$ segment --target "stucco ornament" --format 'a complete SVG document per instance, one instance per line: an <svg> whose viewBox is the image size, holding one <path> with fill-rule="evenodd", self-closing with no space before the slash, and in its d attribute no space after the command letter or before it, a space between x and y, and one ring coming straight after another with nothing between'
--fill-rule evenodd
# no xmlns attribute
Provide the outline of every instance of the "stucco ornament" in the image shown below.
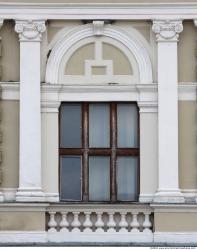
<svg viewBox="0 0 197 250"><path fill-rule="evenodd" d="M152 29L154 33L156 33L157 42L158 41L167 41L171 40L174 41L178 41L179 35L183 30L182 20L154 20L153 23Z"/></svg>
<svg viewBox="0 0 197 250"><path fill-rule="evenodd" d="M102 36L104 33L104 21L93 21L93 32L95 36Z"/></svg>
<svg viewBox="0 0 197 250"><path fill-rule="evenodd" d="M40 41L41 39L42 33L46 30L45 21L41 20L37 21L30 20L24 21L18 20L20 21L16 21L15 30L19 35L20 41L29 41L33 40Z"/></svg>

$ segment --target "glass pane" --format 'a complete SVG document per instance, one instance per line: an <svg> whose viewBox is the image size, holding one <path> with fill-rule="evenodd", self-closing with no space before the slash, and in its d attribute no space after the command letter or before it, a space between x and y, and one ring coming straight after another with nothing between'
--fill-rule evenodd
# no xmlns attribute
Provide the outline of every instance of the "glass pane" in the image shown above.
<svg viewBox="0 0 197 250"><path fill-rule="evenodd" d="M137 108L135 105L129 104L118 104L117 107L117 122L118 136L117 141L118 139L118 146L119 148L138 147L138 127L137 116L138 118L137 111L138 113Z"/></svg>
<svg viewBox="0 0 197 250"><path fill-rule="evenodd" d="M93 156L89 157L89 200L96 201L106 201L110 200L110 157L98 156Z"/></svg>
<svg viewBox="0 0 197 250"><path fill-rule="evenodd" d="M61 170L60 176L61 192L61 199L64 200L81 200L81 157L79 156L64 156L60 158Z"/></svg>
<svg viewBox="0 0 197 250"><path fill-rule="evenodd" d="M137 174L138 162L138 158L136 157L117 157L117 199L121 201L130 201L137 200L137 178L138 178Z"/></svg>
<svg viewBox="0 0 197 250"><path fill-rule="evenodd" d="M60 146L63 148L80 148L81 146L81 104L64 104L61 108L61 120L60 124L61 132L61 141Z"/></svg>
<svg viewBox="0 0 197 250"><path fill-rule="evenodd" d="M107 104L90 104L89 107L89 146L92 147L98 148L105 147L109 147L110 143L110 112L109 105Z"/></svg>

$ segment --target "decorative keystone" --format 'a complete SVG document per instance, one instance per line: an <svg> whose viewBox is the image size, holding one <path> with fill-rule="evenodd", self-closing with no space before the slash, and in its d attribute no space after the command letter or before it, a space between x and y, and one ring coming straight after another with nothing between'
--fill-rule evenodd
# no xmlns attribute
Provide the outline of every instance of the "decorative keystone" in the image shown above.
<svg viewBox="0 0 197 250"><path fill-rule="evenodd" d="M152 29L155 34L156 32L156 37L157 41L178 41L179 35L183 30L182 20L154 20L153 23Z"/></svg>
<svg viewBox="0 0 197 250"><path fill-rule="evenodd" d="M31 40L37 41L41 41L42 33L46 30L45 21L41 20L17 20L15 26L15 30L18 34L19 32L19 37L20 41L33 41Z"/></svg>
<svg viewBox="0 0 197 250"><path fill-rule="evenodd" d="M102 36L104 32L104 21L93 21L93 32L95 36Z"/></svg>

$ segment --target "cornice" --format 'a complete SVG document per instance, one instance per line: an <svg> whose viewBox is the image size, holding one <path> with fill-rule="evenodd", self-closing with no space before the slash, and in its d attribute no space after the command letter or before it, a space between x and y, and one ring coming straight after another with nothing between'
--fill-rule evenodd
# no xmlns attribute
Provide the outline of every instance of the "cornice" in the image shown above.
<svg viewBox="0 0 197 250"><path fill-rule="evenodd" d="M153 20L154 19L197 19L197 3L192 2L188 3L121 3L83 3L85 4L69 3L60 4L54 3L5 3L0 3L0 18L9 19L65 19L79 19L77 20L86 19L92 20L117 19L129 19L131 20L142 19L146 20L149 19Z"/></svg>

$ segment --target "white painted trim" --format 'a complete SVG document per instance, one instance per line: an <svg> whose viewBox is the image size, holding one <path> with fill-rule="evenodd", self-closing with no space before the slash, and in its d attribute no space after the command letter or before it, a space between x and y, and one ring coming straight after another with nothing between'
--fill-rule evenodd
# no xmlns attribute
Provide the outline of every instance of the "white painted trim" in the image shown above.
<svg viewBox="0 0 197 250"><path fill-rule="evenodd" d="M86 25L82 25L75 28L66 32L62 30L64 36L57 35L61 38L56 42L50 54L47 64L46 71L46 75L45 79L46 83L54 84L58 84L59 71L62 59L65 54L69 52L72 47L77 41L90 37L94 36L92 23ZM152 83L153 80L152 75L152 65L149 54L142 42L138 37L133 35L133 32L128 33L125 29L114 25L106 25L104 31L103 35L114 39L118 41L127 47L134 56L137 62L140 78L140 83Z"/></svg>
<svg viewBox="0 0 197 250"><path fill-rule="evenodd" d="M139 202L144 203L151 203L152 202L154 198L154 194L142 194L144 193L140 194L139 198Z"/></svg>
<svg viewBox="0 0 197 250"><path fill-rule="evenodd" d="M197 204L187 204L189 203L183 204L160 204L152 203L151 205L150 203L150 208L151 206L154 210L154 212L165 212L163 213L170 212L174 212L179 213L180 211L180 213L184 212L189 213L197 213Z"/></svg>
<svg viewBox="0 0 197 250"><path fill-rule="evenodd" d="M7 202L15 201L16 197L17 188L0 188L0 190L2 193L3 197L3 201L5 202L9 201Z"/></svg>
<svg viewBox="0 0 197 250"><path fill-rule="evenodd" d="M155 232L154 235L154 242L157 243L174 243L172 244L180 243L184 244L188 243L193 244L191 243L197 244L197 232Z"/></svg>
<svg viewBox="0 0 197 250"><path fill-rule="evenodd" d="M154 96L158 94L157 93L157 84L144 84L130 85L118 86L120 85L112 86L104 86L100 85L92 86L88 85L84 86L53 85L42 84L41 88L42 96L42 101L55 101L59 102L59 93L63 91L69 93L76 93L87 92L85 93L98 92L125 92L136 93L136 86L141 95L141 97L143 93L143 100L146 94L150 101L150 95L149 97L148 94L153 96L151 100L156 100L158 99ZM2 94L1 100L19 100L20 82L16 82L12 83L8 82L0 82ZM196 101L197 82L192 83L179 83L178 87L179 93L179 101ZM140 100L140 98L136 97L136 100Z"/></svg>
<svg viewBox="0 0 197 250"><path fill-rule="evenodd" d="M182 192L184 197L189 198L197 198L197 189L181 189L181 193Z"/></svg>
<svg viewBox="0 0 197 250"><path fill-rule="evenodd" d="M197 19L197 4L189 2L187 3L131 3L132 4L127 3L123 4L124 3L86 3L82 4L70 3L50 3L9 3L4 2L0 4L0 17L6 19L18 19L16 18L25 19L55 19L72 20L70 19L81 20L87 19L94 20L113 19L126 20L136 20L159 19L163 18L168 19L176 18L189 19Z"/></svg>
<svg viewBox="0 0 197 250"><path fill-rule="evenodd" d="M127 232L129 233L121 233L119 232L115 233L111 233L107 232L101 233L94 232L90 233L86 233L82 232L78 233L74 233L70 232L66 233L58 232L51 232L53 233L48 232L47 237L48 241L51 242L93 242L91 243L98 242L103 243L112 242L117 243L136 242L148 243L153 242L153 234L152 232L148 233L144 232L136 233Z"/></svg>
<svg viewBox="0 0 197 250"><path fill-rule="evenodd" d="M47 241L47 232L41 231L1 231L0 234L0 243L46 243Z"/></svg>
<svg viewBox="0 0 197 250"><path fill-rule="evenodd" d="M196 101L197 99L197 84L195 83L179 83L178 89L179 89L178 95L178 99L181 101L188 101L188 100L192 101Z"/></svg>
<svg viewBox="0 0 197 250"><path fill-rule="evenodd" d="M139 233L105 233L101 234L95 233L87 234L89 233L51 233L43 231L0 231L0 243L59 243L63 243L75 242L73 243L82 242L89 243L91 242L104 243L108 242L113 243L155 243L188 244L197 244L197 232L169 232Z"/></svg>

